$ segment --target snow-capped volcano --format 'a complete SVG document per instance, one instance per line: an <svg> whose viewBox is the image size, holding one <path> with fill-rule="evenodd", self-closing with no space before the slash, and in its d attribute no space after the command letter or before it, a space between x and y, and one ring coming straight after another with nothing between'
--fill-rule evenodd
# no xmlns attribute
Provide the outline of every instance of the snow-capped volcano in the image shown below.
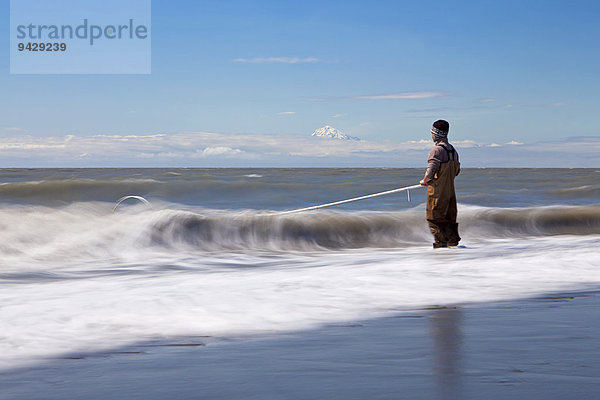
<svg viewBox="0 0 600 400"><path fill-rule="evenodd" d="M342 132L328 125L325 126L314 131L311 136L325 137L326 138L344 140L361 140L355 137L349 136Z"/></svg>

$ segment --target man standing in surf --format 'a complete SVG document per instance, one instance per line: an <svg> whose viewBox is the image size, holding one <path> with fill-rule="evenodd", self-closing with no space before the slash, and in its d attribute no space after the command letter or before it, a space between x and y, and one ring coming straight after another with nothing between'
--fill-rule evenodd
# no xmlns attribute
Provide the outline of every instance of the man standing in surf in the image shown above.
<svg viewBox="0 0 600 400"><path fill-rule="evenodd" d="M443 119L434 122L430 132L435 145L428 155L428 166L423 179L419 182L423 186L427 186L427 199L426 216L430 230L434 238L433 248L438 248L452 246L457 246L461 238L458 233L457 214L457 207L454 183L454 179L460 173L460 166L458 153L448 141L449 123Z"/></svg>

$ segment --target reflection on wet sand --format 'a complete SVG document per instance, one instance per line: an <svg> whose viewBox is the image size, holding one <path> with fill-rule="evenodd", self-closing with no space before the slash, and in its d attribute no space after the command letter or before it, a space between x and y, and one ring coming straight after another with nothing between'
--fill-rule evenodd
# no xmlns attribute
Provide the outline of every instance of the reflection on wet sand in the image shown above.
<svg viewBox="0 0 600 400"><path fill-rule="evenodd" d="M462 319L461 310L455 307L441 308L432 311L429 319L431 322L430 329L430 333L433 343L433 372L438 393L440 399L459 399L464 398L461 376L462 355L461 352L462 338L461 321Z"/></svg>

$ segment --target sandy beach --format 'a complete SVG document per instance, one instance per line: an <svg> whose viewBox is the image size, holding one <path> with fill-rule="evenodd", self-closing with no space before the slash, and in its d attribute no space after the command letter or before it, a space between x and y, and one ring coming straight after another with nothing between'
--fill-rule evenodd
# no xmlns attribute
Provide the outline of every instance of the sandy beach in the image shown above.
<svg viewBox="0 0 600 400"><path fill-rule="evenodd" d="M213 338L209 337L177 338L142 343L109 351L71 354L31 368L3 372L0 376L1 396L2 400L33 399L408 399L558 399L569 398L590 399L600 395L600 291L580 293L570 293L502 303L426 309L398 314L393 317L323 327L317 330L281 335L264 334L254 338Z"/></svg>

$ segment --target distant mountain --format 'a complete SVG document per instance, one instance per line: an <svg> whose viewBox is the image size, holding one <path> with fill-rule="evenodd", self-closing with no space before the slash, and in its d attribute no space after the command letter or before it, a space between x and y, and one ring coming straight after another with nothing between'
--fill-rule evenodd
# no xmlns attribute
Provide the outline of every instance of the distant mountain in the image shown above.
<svg viewBox="0 0 600 400"><path fill-rule="evenodd" d="M325 126L314 131L311 136L323 137L332 139L347 140L360 140L359 138L350 136L328 125Z"/></svg>

